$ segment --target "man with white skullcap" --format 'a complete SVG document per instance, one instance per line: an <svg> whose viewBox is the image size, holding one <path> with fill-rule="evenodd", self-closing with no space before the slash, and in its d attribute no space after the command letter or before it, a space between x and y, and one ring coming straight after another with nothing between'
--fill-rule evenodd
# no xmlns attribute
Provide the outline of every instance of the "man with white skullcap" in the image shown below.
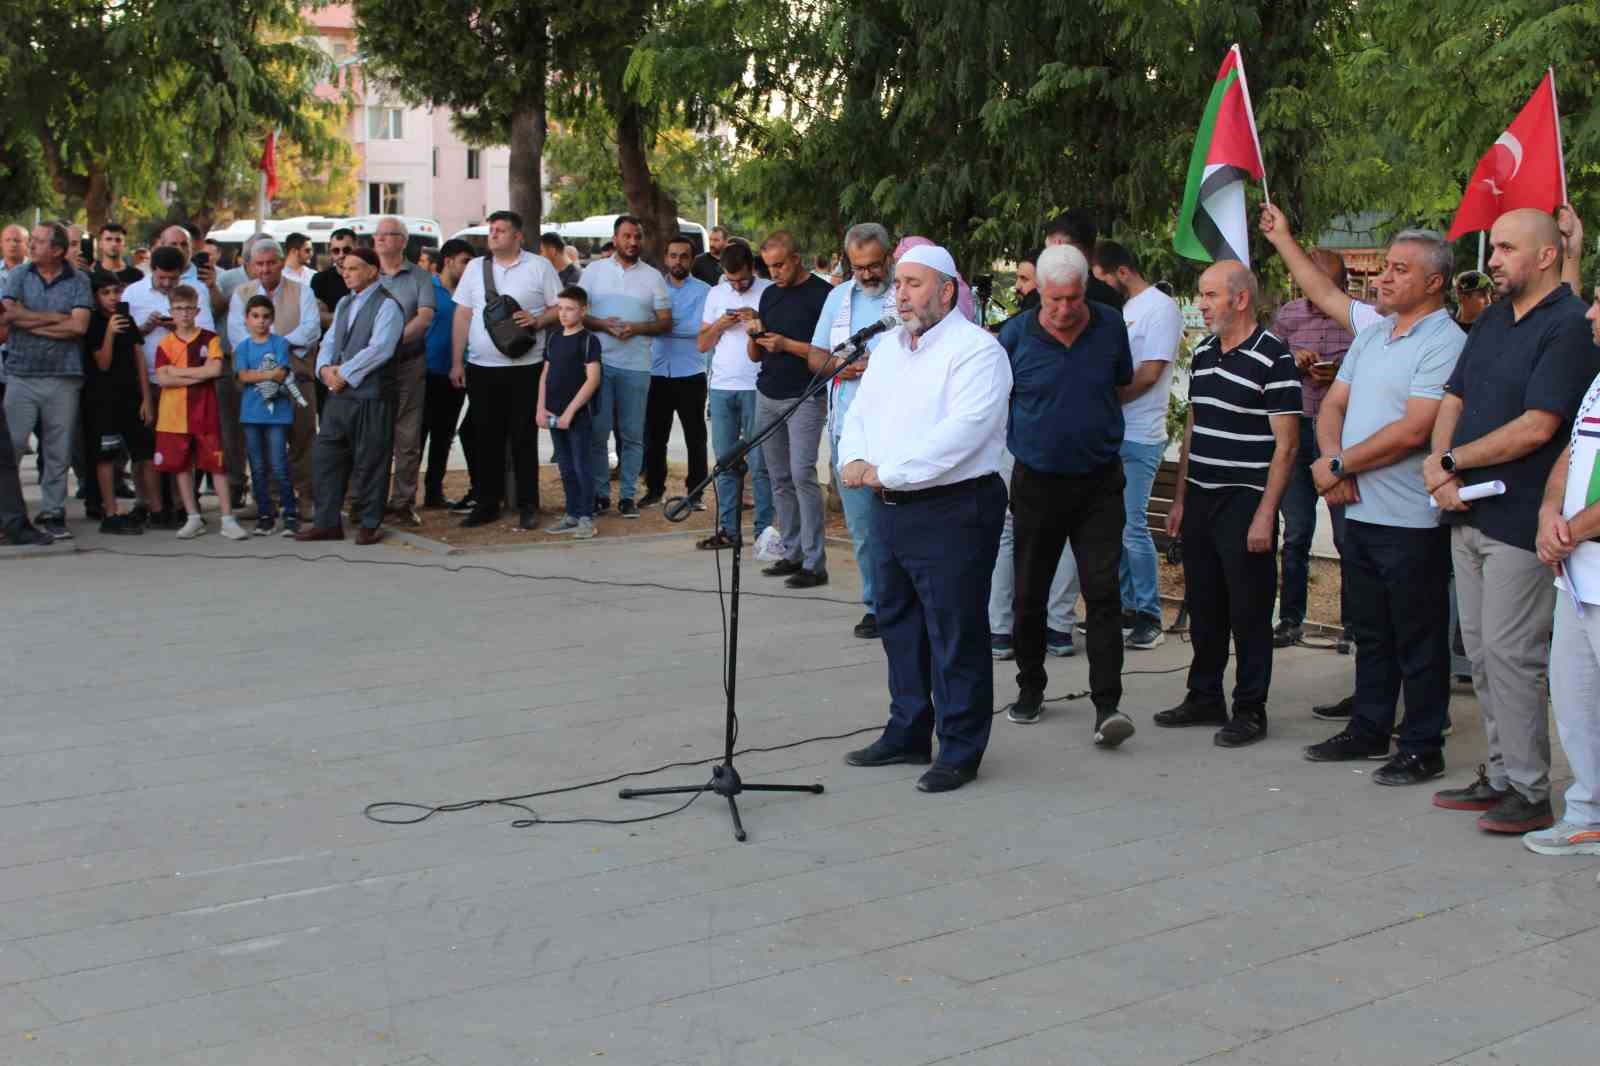
<svg viewBox="0 0 1600 1066"><path fill-rule="evenodd" d="M881 738L845 758L853 766L930 763L934 733L939 737L938 759L916 784L922 792L947 792L973 780L987 745L993 710L993 669L989 651L987 602L1006 504L1006 490L998 474L1013 376L1004 350L988 332L956 313L957 269L947 249L930 244L911 249L896 265L895 295L902 326L874 350L873 363L847 413L837 456L844 486L872 488L870 544L878 625L889 663L890 717Z"/></svg>

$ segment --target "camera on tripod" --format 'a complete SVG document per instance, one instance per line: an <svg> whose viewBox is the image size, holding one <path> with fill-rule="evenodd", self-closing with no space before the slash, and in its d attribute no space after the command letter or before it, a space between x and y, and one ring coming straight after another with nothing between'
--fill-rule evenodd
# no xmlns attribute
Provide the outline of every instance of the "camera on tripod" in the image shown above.
<svg viewBox="0 0 1600 1066"><path fill-rule="evenodd" d="M993 292L994 278L992 274L984 274L975 276L972 282L972 290L977 300L981 302L989 301L992 297Z"/></svg>

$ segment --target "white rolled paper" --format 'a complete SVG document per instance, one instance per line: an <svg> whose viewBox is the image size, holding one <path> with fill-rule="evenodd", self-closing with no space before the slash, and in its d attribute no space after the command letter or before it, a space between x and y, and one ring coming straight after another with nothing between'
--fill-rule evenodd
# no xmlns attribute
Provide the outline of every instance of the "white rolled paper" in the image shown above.
<svg viewBox="0 0 1600 1066"><path fill-rule="evenodd" d="M1471 501L1504 494L1508 489L1502 480L1495 480L1464 487L1459 490L1459 496L1464 501ZM1436 508L1437 504L1430 496L1430 505Z"/></svg>

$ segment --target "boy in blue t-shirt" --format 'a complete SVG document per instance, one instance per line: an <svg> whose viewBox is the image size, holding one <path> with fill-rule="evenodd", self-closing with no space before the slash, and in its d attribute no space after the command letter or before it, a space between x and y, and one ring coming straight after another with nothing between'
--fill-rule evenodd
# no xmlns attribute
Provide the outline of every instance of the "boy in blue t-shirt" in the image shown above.
<svg viewBox="0 0 1600 1066"><path fill-rule="evenodd" d="M565 492L566 514L562 520L545 531L552 534L571 533L577 539L589 539L597 535L594 523L594 494L588 465L592 440L592 417L589 404L601 382L601 351L598 339L582 327L587 305L587 293L580 286L569 286L560 292L557 304L561 333L550 338L540 379L535 424L550 429Z"/></svg>
<svg viewBox="0 0 1600 1066"><path fill-rule="evenodd" d="M257 294L246 303L245 316L249 335L234 351L236 378L242 387L240 423L244 435L258 515L254 535L271 536L277 526L271 491L275 482L281 504L282 536L291 537L300 529L288 458L288 435L293 422L295 403L305 404L292 387L293 383L287 340L271 332L276 310L270 298Z"/></svg>

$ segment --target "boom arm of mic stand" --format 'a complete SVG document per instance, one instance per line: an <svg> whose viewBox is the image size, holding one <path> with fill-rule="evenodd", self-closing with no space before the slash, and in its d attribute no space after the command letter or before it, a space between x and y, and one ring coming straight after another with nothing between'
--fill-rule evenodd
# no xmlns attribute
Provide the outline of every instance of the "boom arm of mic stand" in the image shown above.
<svg viewBox="0 0 1600 1066"><path fill-rule="evenodd" d="M692 500L701 496L705 490L719 475L736 473L750 453L790 420L798 409L825 389L832 378L844 369L858 361L868 350L864 341L854 346L839 365L825 375L814 376L804 393L766 426L760 427L752 439L743 440L725 454L718 457L714 466L703 479L683 496L669 501L664 508L663 515L669 522L677 523L685 520L692 512ZM832 353L836 355L847 346L842 345Z"/></svg>

